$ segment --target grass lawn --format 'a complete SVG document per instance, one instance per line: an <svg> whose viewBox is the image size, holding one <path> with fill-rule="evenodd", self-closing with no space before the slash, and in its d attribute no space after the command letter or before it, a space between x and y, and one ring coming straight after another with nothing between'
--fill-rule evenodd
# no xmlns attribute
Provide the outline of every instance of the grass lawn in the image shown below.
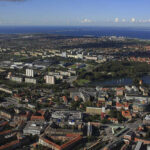
<svg viewBox="0 0 150 150"><path fill-rule="evenodd" d="M72 69L76 69L77 68L76 65L72 65L71 67Z"/></svg>
<svg viewBox="0 0 150 150"><path fill-rule="evenodd" d="M81 79L76 81L78 85L82 86L83 85L89 83L90 81L85 79Z"/></svg>

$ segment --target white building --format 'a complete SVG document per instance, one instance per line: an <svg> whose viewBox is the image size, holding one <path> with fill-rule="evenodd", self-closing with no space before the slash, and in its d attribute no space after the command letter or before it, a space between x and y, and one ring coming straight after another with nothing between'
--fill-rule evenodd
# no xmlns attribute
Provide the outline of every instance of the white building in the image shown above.
<svg viewBox="0 0 150 150"><path fill-rule="evenodd" d="M55 84L55 77L54 76L50 76L48 75L44 78L46 78L46 84Z"/></svg>
<svg viewBox="0 0 150 150"><path fill-rule="evenodd" d="M29 77L34 77L34 70L32 69L26 69L26 76Z"/></svg>
<svg viewBox="0 0 150 150"><path fill-rule="evenodd" d="M15 82L21 82L19 83L23 82L23 78L19 77L14 77L16 76L12 77L11 76L11 80Z"/></svg>
<svg viewBox="0 0 150 150"><path fill-rule="evenodd" d="M32 135L30 134L35 135L40 135L44 130L46 126L46 123L41 122L37 121L39 122L32 121L28 121L28 122L24 129L23 130L23 134L26 135Z"/></svg>
<svg viewBox="0 0 150 150"><path fill-rule="evenodd" d="M66 57L65 58L67 57L67 53L66 52L62 52L62 57Z"/></svg>
<svg viewBox="0 0 150 150"><path fill-rule="evenodd" d="M87 136L91 136L92 134L92 126L90 122L88 122L87 131Z"/></svg>
<svg viewBox="0 0 150 150"><path fill-rule="evenodd" d="M71 74L72 73L65 71L60 71L60 75L65 76L69 76L70 78Z"/></svg>
<svg viewBox="0 0 150 150"><path fill-rule="evenodd" d="M98 57L96 56L85 56L85 59L90 60L92 60L97 61L98 59Z"/></svg>
<svg viewBox="0 0 150 150"><path fill-rule="evenodd" d="M33 78L25 78L25 83L29 83L36 84L37 82L37 80Z"/></svg>
<svg viewBox="0 0 150 150"><path fill-rule="evenodd" d="M82 59L83 59L83 54L77 54L77 58Z"/></svg>
<svg viewBox="0 0 150 150"><path fill-rule="evenodd" d="M74 111L56 111L52 113L51 117L53 120L54 121L59 121L57 120L64 121L70 125L74 125L82 122L83 116L82 112Z"/></svg>
<svg viewBox="0 0 150 150"><path fill-rule="evenodd" d="M149 120L150 122L150 115L146 115L145 120Z"/></svg>

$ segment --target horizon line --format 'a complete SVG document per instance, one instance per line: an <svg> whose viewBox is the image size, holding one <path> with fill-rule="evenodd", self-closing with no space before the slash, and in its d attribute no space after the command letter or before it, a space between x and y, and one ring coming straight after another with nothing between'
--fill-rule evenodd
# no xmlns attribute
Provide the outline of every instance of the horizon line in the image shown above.
<svg viewBox="0 0 150 150"><path fill-rule="evenodd" d="M106 27L121 28L136 28L134 27L141 28L150 28L150 26L120 26L106 25L107 26L101 25L84 25L86 26L80 25L0 25L0 27L86 27L84 28L89 27Z"/></svg>

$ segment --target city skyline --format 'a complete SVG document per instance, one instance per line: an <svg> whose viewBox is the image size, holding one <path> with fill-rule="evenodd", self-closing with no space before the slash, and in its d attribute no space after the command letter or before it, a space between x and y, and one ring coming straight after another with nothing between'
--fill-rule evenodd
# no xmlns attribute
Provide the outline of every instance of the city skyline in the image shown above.
<svg viewBox="0 0 150 150"><path fill-rule="evenodd" d="M54 0L0 0L0 26L12 25L33 26L31 25L44 26L150 26L150 17L148 14L150 13L149 6L150 2L147 0L131 0L133 1L128 0L124 1L116 0L108 0L110 1L101 0Z"/></svg>

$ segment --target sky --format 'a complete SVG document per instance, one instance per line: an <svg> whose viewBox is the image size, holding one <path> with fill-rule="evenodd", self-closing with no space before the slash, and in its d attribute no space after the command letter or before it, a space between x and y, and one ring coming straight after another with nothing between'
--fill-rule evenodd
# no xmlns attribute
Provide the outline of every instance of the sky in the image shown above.
<svg viewBox="0 0 150 150"><path fill-rule="evenodd" d="M41 26L146 26L150 27L150 0L0 0L0 25L3 26L7 25L8 26L14 25L17 26L34 26L32 25Z"/></svg>

